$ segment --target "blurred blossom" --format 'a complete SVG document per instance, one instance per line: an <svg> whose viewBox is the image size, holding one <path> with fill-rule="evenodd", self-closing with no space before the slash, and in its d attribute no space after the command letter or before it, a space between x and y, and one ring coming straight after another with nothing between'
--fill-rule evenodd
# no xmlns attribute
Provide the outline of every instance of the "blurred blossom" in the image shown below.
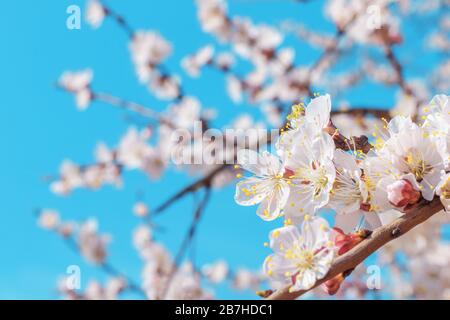
<svg viewBox="0 0 450 320"><path fill-rule="evenodd" d="M163 62L172 52L172 47L159 33L152 31L137 31L131 41L130 45L130 49L133 61L140 80L145 83L150 80L152 74L156 66Z"/></svg>
<svg viewBox="0 0 450 320"><path fill-rule="evenodd" d="M227 77L227 88L230 98L236 103L240 103L242 102L243 84L241 80L240 80L236 77L232 75L231 75Z"/></svg>
<svg viewBox="0 0 450 320"><path fill-rule="evenodd" d="M133 210L134 214L139 217L144 217L148 215L149 214L149 210L146 204L142 202L138 202L134 205Z"/></svg>
<svg viewBox="0 0 450 320"><path fill-rule="evenodd" d="M152 239L152 235L151 231L148 227L144 225L139 225L135 230L133 236L133 242L135 247L139 249L144 248L146 245L150 243Z"/></svg>
<svg viewBox="0 0 450 320"><path fill-rule="evenodd" d="M185 57L182 61L182 66L187 73L192 77L197 77L200 75L200 71L203 66L211 62L214 54L214 48L210 45L200 48L195 54Z"/></svg>
<svg viewBox="0 0 450 320"><path fill-rule="evenodd" d="M94 28L99 28L102 24L106 14L105 8L103 6L100 1L96 0L90 0L87 2L86 11L86 20L90 26L91 25Z"/></svg>
<svg viewBox="0 0 450 320"><path fill-rule="evenodd" d="M106 246L110 241L110 235L102 235L98 234L97 225L97 220L91 219L80 225L78 232L77 243L79 247L81 254L89 261L95 264L100 264L104 262L107 255Z"/></svg>
<svg viewBox="0 0 450 320"><path fill-rule="evenodd" d="M54 229L58 226L59 222L59 213L56 211L47 209L40 212L38 222L41 227L49 230Z"/></svg>
<svg viewBox="0 0 450 320"><path fill-rule="evenodd" d="M225 280L228 275L228 265L225 261L221 260L214 263L215 264L206 265L202 267L202 272L203 274L210 282L215 283L220 283Z"/></svg>
<svg viewBox="0 0 450 320"><path fill-rule="evenodd" d="M234 65L235 61L234 55L228 52L224 52L219 54L218 54L215 59L215 62L219 68L226 71L230 69Z"/></svg>
<svg viewBox="0 0 450 320"><path fill-rule="evenodd" d="M165 298L169 300L209 300L213 299L213 294L202 288L200 280L200 275L195 272L193 267L191 263L184 263L177 271L167 290L167 294Z"/></svg>
<svg viewBox="0 0 450 320"><path fill-rule="evenodd" d="M253 273L248 270L244 269L238 269L233 276L233 285L236 289L241 290L256 290L258 287L260 283L262 277L258 274Z"/></svg>
<svg viewBox="0 0 450 320"><path fill-rule="evenodd" d="M75 95L76 103L80 110L85 110L89 105L92 99L92 95L89 87L91 83L93 78L93 74L90 68L82 71L76 72L67 72L63 73L59 80L59 85L65 90L69 91Z"/></svg>

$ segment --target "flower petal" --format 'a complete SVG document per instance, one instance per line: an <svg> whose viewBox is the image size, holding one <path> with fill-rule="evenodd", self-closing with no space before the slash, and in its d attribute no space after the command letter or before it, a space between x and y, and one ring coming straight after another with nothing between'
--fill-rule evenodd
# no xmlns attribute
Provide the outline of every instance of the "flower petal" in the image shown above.
<svg viewBox="0 0 450 320"><path fill-rule="evenodd" d="M263 220L270 221L275 219L280 216L281 213L287 202L289 195L290 191L289 186L286 182L281 180L272 184L269 191L264 199L259 206L257 210L257 215L261 217Z"/></svg>
<svg viewBox="0 0 450 320"><path fill-rule="evenodd" d="M271 191L273 187L273 182L269 180L256 177L251 177L239 182L238 182L236 186L235 201L240 205L245 206L249 206L257 204L263 201Z"/></svg>

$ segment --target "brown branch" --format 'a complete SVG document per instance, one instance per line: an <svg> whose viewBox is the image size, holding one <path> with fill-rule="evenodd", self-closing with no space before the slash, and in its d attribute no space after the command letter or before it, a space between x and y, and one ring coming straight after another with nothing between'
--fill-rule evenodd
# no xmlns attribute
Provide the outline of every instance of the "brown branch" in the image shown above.
<svg viewBox="0 0 450 320"><path fill-rule="evenodd" d="M157 120L160 124L164 124L168 126L173 129L177 127L172 122L162 115L158 112L146 107L141 104L126 100L112 95L108 93L96 92L92 92L92 100L105 103L110 105L133 112L141 116Z"/></svg>
<svg viewBox="0 0 450 320"><path fill-rule="evenodd" d="M405 234L412 229L443 209L442 205L438 197L431 202L422 201L420 204L389 224L375 229L373 233L352 249L346 253L336 258L325 278L317 281L312 289L320 285L338 275L353 269L365 260L369 256L387 243ZM290 285L276 291L267 298L271 300L289 300L298 298L309 290L305 290L289 293Z"/></svg>
<svg viewBox="0 0 450 320"><path fill-rule="evenodd" d="M185 235L182 243L175 257L174 263L163 291L161 297L165 299L168 290L181 263L186 252L195 236L197 229L199 223L206 206L209 201L211 192L211 187L207 185L204 196L196 208L193 217L192 221Z"/></svg>
<svg viewBox="0 0 450 320"><path fill-rule="evenodd" d="M406 95L411 95L415 97L417 97L416 96L412 89L409 87L404 78L403 70L403 66L402 65L394 53L393 48L392 50L392 45L385 45L385 56L387 60L388 60L396 75L397 79L397 83Z"/></svg>
<svg viewBox="0 0 450 320"><path fill-rule="evenodd" d="M348 109L334 110L331 111L331 116L336 115L344 114L349 115L355 117L363 117L371 115L377 118L384 118L388 121L389 121L391 117L389 112L389 108L378 108L376 107L368 106L366 107L353 107Z"/></svg>
<svg viewBox="0 0 450 320"><path fill-rule="evenodd" d="M154 214L158 214L165 210L172 204L176 201L182 198L186 195L190 193L194 192L204 187L211 187L212 181L216 175L224 170L230 166L226 164L219 165L219 166L208 174L201 178L188 185L169 198L167 200L154 210Z"/></svg>
<svg viewBox="0 0 450 320"><path fill-rule="evenodd" d="M104 261L96 265L100 270L109 275L116 278L122 278L125 282L125 288L136 293L146 299L146 294L142 288L136 283L127 275L119 270L108 262ZM83 258L83 256L80 250L79 246L73 236L67 237L61 237L66 245L76 254Z"/></svg>
<svg viewBox="0 0 450 320"><path fill-rule="evenodd" d="M123 16L119 14L106 4L104 0L100 0L101 4L104 10L105 15L113 19L121 29L125 31L129 38L133 38L135 33L134 29L132 28L128 22Z"/></svg>

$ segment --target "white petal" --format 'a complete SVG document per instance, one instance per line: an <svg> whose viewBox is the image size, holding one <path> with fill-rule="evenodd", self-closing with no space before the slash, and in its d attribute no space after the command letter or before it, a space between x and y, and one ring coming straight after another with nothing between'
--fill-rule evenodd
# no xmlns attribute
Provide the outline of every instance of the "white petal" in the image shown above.
<svg viewBox="0 0 450 320"><path fill-rule="evenodd" d="M337 168L343 171L343 173L348 173L349 176L359 178L361 175L361 170L357 164L356 161L355 157L349 153L344 151L340 149L336 149L334 153L334 156L333 161L336 167Z"/></svg>
<svg viewBox="0 0 450 320"><path fill-rule="evenodd" d="M362 212L359 210L354 212L346 214L337 214L336 213L334 226L339 228L346 233L353 232L358 225L362 216Z"/></svg>
<svg viewBox="0 0 450 320"><path fill-rule="evenodd" d="M303 237L305 247L310 250L314 250L319 249L329 240L329 229L328 222L324 219L320 217L314 216L309 218L310 219L304 221L301 227L301 233Z"/></svg>
<svg viewBox="0 0 450 320"><path fill-rule="evenodd" d="M289 186L285 181L280 181L272 185L271 190L266 196L259 206L257 210L257 215L261 217L263 220L270 221L275 219L280 216L282 211L285 206L289 196L290 191Z"/></svg>
<svg viewBox="0 0 450 320"><path fill-rule="evenodd" d="M379 216L376 212L364 212L365 223L365 227L370 230L373 230L381 226L382 224L381 220Z"/></svg>
<svg viewBox="0 0 450 320"><path fill-rule="evenodd" d="M270 193L273 187L273 183L271 180L255 177L251 177L239 182L238 182L236 186L235 201L240 205L245 206L249 206L257 204L263 201Z"/></svg>
<svg viewBox="0 0 450 320"><path fill-rule="evenodd" d="M284 249L291 248L294 244L294 243L298 242L301 236L297 227L292 225L279 228L272 231L269 236L270 240L270 247L275 253L280 252L282 253Z"/></svg>
<svg viewBox="0 0 450 320"><path fill-rule="evenodd" d="M247 149L242 149L238 151L237 158L238 163L246 170L251 172L258 176L262 176L275 175L283 172L283 166L280 160L274 155L266 151L259 154L253 150Z"/></svg>
<svg viewBox="0 0 450 320"><path fill-rule="evenodd" d="M308 122L316 124L320 129L325 128L328 124L330 119L331 103L330 95L326 95L317 97L311 100L306 109L305 113L305 117Z"/></svg>
<svg viewBox="0 0 450 320"><path fill-rule="evenodd" d="M306 269L298 275L297 275L295 283L291 288L292 291L296 291L305 290L311 289L314 285L316 281L316 277L315 273L311 270L310 269Z"/></svg>

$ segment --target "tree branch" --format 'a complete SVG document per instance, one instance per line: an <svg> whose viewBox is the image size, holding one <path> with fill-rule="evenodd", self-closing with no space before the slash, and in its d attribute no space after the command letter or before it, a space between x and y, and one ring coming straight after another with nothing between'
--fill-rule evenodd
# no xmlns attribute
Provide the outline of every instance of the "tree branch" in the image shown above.
<svg viewBox="0 0 450 320"><path fill-rule="evenodd" d="M442 205L438 197L431 202L423 201L416 207L410 210L400 217L389 224L375 229L373 233L352 249L346 253L336 258L325 278L317 281L312 289L318 286L340 274L353 269L365 260L369 256L387 243L405 234L418 225L422 223L443 209ZM310 290L305 290L294 292L289 292L290 285L278 290L277 290L268 297L269 300L289 300L298 298Z"/></svg>

